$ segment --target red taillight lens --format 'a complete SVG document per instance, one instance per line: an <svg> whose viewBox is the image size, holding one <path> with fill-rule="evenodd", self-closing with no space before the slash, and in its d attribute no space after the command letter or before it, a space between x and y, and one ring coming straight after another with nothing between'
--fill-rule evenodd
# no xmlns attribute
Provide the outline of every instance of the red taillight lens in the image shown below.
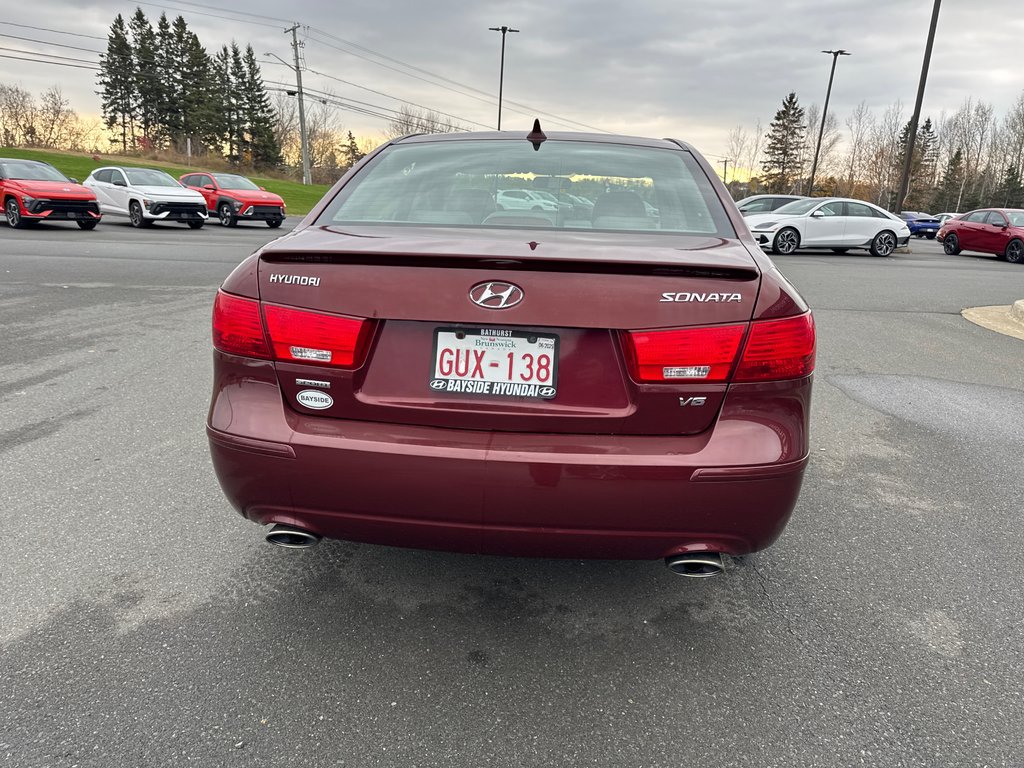
<svg viewBox="0 0 1024 768"><path fill-rule="evenodd" d="M814 370L816 345L814 324L810 312L803 315L780 320L758 321L751 324L751 331L740 362L733 380L737 382L751 382L801 378L809 375Z"/></svg>
<svg viewBox="0 0 1024 768"><path fill-rule="evenodd" d="M354 368L361 364L372 325L368 320L314 312L273 305L264 305L263 310L268 334L276 360L345 368Z"/></svg>
<svg viewBox="0 0 1024 768"><path fill-rule="evenodd" d="M656 331L634 331L627 335L635 376L638 381L726 381L735 361L739 347L746 329L746 325L731 325Z"/></svg>
<svg viewBox="0 0 1024 768"><path fill-rule="evenodd" d="M260 315L259 305L256 300L238 297L218 291L213 310L212 326L214 347L223 352L236 355L264 359L269 359L271 355L264 336Z"/></svg>

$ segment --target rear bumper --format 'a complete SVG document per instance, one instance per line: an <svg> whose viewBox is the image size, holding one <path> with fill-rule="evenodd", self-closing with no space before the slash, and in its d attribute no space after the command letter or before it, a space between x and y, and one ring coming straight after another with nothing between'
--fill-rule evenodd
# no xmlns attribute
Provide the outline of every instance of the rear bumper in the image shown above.
<svg viewBox="0 0 1024 768"><path fill-rule="evenodd" d="M663 437L500 433L337 420L300 414L285 405L268 364L216 354L222 358L207 430L215 472L230 502L246 517L261 524L280 523L302 527L328 537L399 546L509 555L587 558L655 559L687 551L717 551L738 555L762 549L779 537L795 506L807 460L806 437L811 381L734 386L713 429L697 436Z"/></svg>

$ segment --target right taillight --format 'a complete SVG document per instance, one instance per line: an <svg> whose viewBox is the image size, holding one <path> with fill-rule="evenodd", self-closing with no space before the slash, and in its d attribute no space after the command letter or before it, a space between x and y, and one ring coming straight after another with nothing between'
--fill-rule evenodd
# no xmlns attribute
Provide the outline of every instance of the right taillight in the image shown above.
<svg viewBox="0 0 1024 768"><path fill-rule="evenodd" d="M749 335L733 380L737 382L753 382L801 378L809 375L813 372L815 361L815 330L812 316L809 312L803 315L778 320L756 321L751 324Z"/></svg>

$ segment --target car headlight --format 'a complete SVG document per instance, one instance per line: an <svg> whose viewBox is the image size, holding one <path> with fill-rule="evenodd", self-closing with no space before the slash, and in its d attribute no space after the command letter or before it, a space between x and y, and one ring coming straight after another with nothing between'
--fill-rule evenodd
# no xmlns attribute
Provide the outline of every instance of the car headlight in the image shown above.
<svg viewBox="0 0 1024 768"><path fill-rule="evenodd" d="M143 198L142 201L143 206L147 209L152 205L152 200Z"/></svg>
<svg viewBox="0 0 1024 768"><path fill-rule="evenodd" d="M240 201L234 200L230 202L232 206L236 211L240 209L242 205Z"/></svg>
<svg viewBox="0 0 1024 768"><path fill-rule="evenodd" d="M769 230L774 228L778 226L778 222L766 222L762 223L754 224L753 229L758 230Z"/></svg>
<svg viewBox="0 0 1024 768"><path fill-rule="evenodd" d="M36 199L32 197L27 195L23 195L22 200L24 207L28 208L36 202Z"/></svg>

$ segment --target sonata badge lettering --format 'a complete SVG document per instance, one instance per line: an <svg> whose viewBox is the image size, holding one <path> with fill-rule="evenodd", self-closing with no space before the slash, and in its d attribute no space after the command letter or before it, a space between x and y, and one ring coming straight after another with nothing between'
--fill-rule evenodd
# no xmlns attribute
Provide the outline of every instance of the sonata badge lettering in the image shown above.
<svg viewBox="0 0 1024 768"><path fill-rule="evenodd" d="M269 282L274 283L307 286L319 286L320 282L320 278L316 277L293 275L271 274L269 278Z"/></svg>
<svg viewBox="0 0 1024 768"><path fill-rule="evenodd" d="M742 296L738 293L705 293L683 292L666 292L661 294L660 302L718 302L722 303L733 302L742 302Z"/></svg>
<svg viewBox="0 0 1024 768"><path fill-rule="evenodd" d="M499 281L491 281L474 285L470 290L469 297L474 304L487 309L505 309L518 305L523 299L524 293L521 288L511 283Z"/></svg>
<svg viewBox="0 0 1024 768"><path fill-rule="evenodd" d="M310 409L321 410L329 408L333 405L333 398L327 392L312 390L302 390L295 396L298 403Z"/></svg>

